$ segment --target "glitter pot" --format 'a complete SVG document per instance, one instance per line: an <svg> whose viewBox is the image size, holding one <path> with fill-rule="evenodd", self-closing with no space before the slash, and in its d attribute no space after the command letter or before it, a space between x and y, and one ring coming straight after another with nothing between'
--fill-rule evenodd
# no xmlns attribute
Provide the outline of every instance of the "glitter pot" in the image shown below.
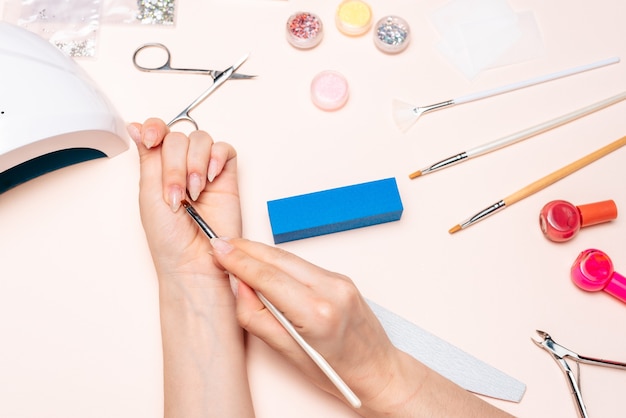
<svg viewBox="0 0 626 418"><path fill-rule="evenodd" d="M315 14L307 12L297 12L289 17L286 24L286 34L288 42L294 47L302 49L308 49L317 46L321 41L323 37L323 25L321 19Z"/></svg>
<svg viewBox="0 0 626 418"><path fill-rule="evenodd" d="M338 110L346 104L349 94L348 83L344 76L338 72L330 70L326 70L315 76L311 83L311 98L314 104L322 110L331 111Z"/></svg>
<svg viewBox="0 0 626 418"><path fill-rule="evenodd" d="M408 23L402 18L395 16L388 16L381 19L376 23L374 33L374 43L382 52L394 54L398 53L406 49L410 41L410 31Z"/></svg>
<svg viewBox="0 0 626 418"><path fill-rule="evenodd" d="M341 32L347 35L354 36L362 35L370 29L372 24L372 10L368 4L360 0L345 0L338 6L335 19L336 25Z"/></svg>

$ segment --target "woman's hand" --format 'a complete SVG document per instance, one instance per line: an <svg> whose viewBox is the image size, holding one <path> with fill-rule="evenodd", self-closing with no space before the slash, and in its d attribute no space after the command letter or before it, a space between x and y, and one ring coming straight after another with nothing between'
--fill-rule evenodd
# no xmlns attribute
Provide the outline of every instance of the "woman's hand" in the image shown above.
<svg viewBox="0 0 626 418"><path fill-rule="evenodd" d="M264 307L252 289L256 289L272 302L292 323L304 339L322 355L361 400L363 405L357 412L367 418L472 417L511 417L504 412L492 406L443 377L412 357L393 346L380 323L352 281L345 276L325 270L281 249L242 239L212 239L213 253L217 261L240 280L237 285L237 316L241 326L264 341L302 371L313 383L343 400L341 395L322 372Z"/></svg>
<svg viewBox="0 0 626 418"><path fill-rule="evenodd" d="M264 341L274 349L283 355L319 387L341 398L340 394L323 373L264 307L251 288L258 290L272 302L292 323L301 336L325 358L362 401L364 416L376 416L383 411L393 411L397 417L402 406L419 388L427 373L426 369L393 346L379 322L351 280L345 276L327 271L278 248L242 239L213 239L212 243L216 260L241 281L237 284L237 316L241 326ZM413 373L410 379L406 377L406 373Z"/></svg>
<svg viewBox="0 0 626 418"><path fill-rule="evenodd" d="M176 132L171 132L161 119L148 119L144 124L132 123L128 129L138 148L141 166L140 179L140 205L142 221L157 271L160 278L172 278L203 273L220 276L224 272L211 262L209 242L190 217L183 215L180 209L182 199L191 199L199 212L218 234L231 237L241 237L241 217L237 178L236 152L232 146L223 142L214 142L210 135L203 131L192 132L189 136Z"/></svg>
<svg viewBox="0 0 626 418"><path fill-rule="evenodd" d="M236 154L231 145L214 141L206 132L196 131L187 136L181 133L170 132L164 122L158 119L149 119L143 124L131 124L127 129L137 145L140 159L140 191L139 198L141 217L159 282L159 299L161 330L163 347L164 389L164 416L194 418L253 417L254 413L248 385L243 333L235 318L235 302L228 278L223 269L213 262L209 240L181 207L181 200L186 198L187 191L197 210L220 233L235 237L241 235L241 220L236 167Z"/></svg>

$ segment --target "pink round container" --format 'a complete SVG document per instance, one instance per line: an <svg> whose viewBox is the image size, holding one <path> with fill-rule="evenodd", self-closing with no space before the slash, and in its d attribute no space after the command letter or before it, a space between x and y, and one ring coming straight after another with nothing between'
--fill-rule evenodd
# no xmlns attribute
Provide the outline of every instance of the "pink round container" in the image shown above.
<svg viewBox="0 0 626 418"><path fill-rule="evenodd" d="M614 271L613 264L608 255L601 251L596 249L589 249L580 253L573 264L571 270L571 280L580 288L587 291L594 292L603 290L625 303L626 301L626 278L618 273Z"/></svg>
<svg viewBox="0 0 626 418"><path fill-rule="evenodd" d="M323 110L328 111L338 110L346 104L349 94L348 82L344 76L338 72L330 70L326 70L316 75L312 81L310 89L311 93L311 99L316 106Z"/></svg>

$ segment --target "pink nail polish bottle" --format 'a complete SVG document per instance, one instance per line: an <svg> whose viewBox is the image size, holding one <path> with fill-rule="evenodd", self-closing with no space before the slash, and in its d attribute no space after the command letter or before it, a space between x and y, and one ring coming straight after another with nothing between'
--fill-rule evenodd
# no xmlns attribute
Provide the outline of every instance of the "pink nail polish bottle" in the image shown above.
<svg viewBox="0 0 626 418"><path fill-rule="evenodd" d="M571 268L571 279L577 286L584 290L592 292L603 290L621 301L626 303L626 278L620 274L614 271L612 262L608 255L599 250L593 249L587 249L579 254Z"/></svg>
<svg viewBox="0 0 626 418"><path fill-rule="evenodd" d="M563 242L569 240L574 237L579 230L583 227L605 222L615 219L617 216L617 208L614 200L609 200L577 206L563 200L554 200L545 205L540 212L540 226L543 233L550 240L556 242Z"/></svg>

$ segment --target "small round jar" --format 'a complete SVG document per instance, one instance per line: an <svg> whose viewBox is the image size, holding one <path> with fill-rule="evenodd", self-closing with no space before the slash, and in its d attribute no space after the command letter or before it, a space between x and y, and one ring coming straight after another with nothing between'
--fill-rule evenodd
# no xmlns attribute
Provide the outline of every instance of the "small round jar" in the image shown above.
<svg viewBox="0 0 626 418"><path fill-rule="evenodd" d="M297 12L289 17L286 24L286 36L289 43L293 46L300 49L309 49L315 47L322 41L323 35L323 25L321 19L315 14L308 12Z"/></svg>
<svg viewBox="0 0 626 418"><path fill-rule="evenodd" d="M311 99L316 106L321 109L327 111L334 111L339 109L345 105L348 99L349 93L348 83L344 76L338 72L330 70L326 70L316 75L311 83Z"/></svg>
<svg viewBox="0 0 626 418"><path fill-rule="evenodd" d="M395 16L387 16L382 18L375 24L373 37L375 45L382 51L386 53L393 54L399 53L406 49L410 41L410 29L408 23L402 18Z"/></svg>
<svg viewBox="0 0 626 418"><path fill-rule="evenodd" d="M372 11L369 5L363 1L359 0L345 0L340 3L337 9L335 21L338 29L344 34L352 36L359 36L364 34L372 27Z"/></svg>

